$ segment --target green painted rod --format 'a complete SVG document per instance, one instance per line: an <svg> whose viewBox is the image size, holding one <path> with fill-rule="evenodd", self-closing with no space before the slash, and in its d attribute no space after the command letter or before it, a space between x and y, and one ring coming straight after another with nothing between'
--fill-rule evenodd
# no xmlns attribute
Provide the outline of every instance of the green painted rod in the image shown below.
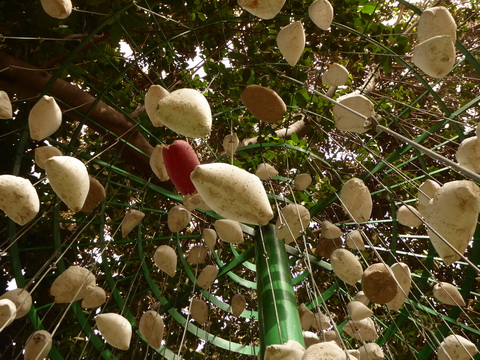
<svg viewBox="0 0 480 360"><path fill-rule="evenodd" d="M263 360L266 347L272 344L281 344L293 339L304 346L302 330L295 297L289 265L284 242L276 238L275 234L274 225L270 224L256 228L255 237L256 255L258 304L260 339L260 360Z"/></svg>

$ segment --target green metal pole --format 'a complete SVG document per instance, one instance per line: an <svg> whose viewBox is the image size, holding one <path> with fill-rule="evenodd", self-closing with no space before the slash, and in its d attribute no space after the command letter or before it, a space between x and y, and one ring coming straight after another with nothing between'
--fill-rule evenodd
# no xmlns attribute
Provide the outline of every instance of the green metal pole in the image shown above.
<svg viewBox="0 0 480 360"><path fill-rule="evenodd" d="M294 340L304 346L302 330L295 297L289 265L284 242L276 238L275 234L274 225L271 224L256 228L255 240L256 252L257 288L259 321L260 341L260 360L263 360L266 347L272 344L282 344L290 340Z"/></svg>

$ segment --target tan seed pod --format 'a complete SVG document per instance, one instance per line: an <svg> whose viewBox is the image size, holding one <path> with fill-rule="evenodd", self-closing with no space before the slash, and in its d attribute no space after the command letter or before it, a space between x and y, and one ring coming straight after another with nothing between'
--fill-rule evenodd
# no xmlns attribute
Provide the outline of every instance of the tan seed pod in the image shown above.
<svg viewBox="0 0 480 360"><path fill-rule="evenodd" d="M89 287L96 285L95 277L91 271L85 268L78 266L70 266L54 280L50 289L50 293L54 298L54 303L68 303L83 299L90 290Z"/></svg>
<svg viewBox="0 0 480 360"><path fill-rule="evenodd" d="M304 28L301 21L296 21L281 29L277 35L277 45L281 53L287 62L291 66L295 66L299 60L302 54L305 47L305 33Z"/></svg>
<svg viewBox="0 0 480 360"><path fill-rule="evenodd" d="M11 290L6 292L0 296L0 299L9 299L16 305L16 309L15 320L24 316L29 312L32 305L32 297L30 293L26 290L22 288L16 288L18 289Z"/></svg>
<svg viewBox="0 0 480 360"><path fill-rule="evenodd" d="M50 158L54 156L61 156L63 155L61 151L57 148L53 146L41 146L36 148L35 149L34 153L35 161L36 165L41 169L45 169L45 162Z"/></svg>
<svg viewBox="0 0 480 360"><path fill-rule="evenodd" d="M354 297L355 301L358 301L362 303L367 306L369 305L370 301L363 291L358 291L356 295Z"/></svg>
<svg viewBox="0 0 480 360"><path fill-rule="evenodd" d="M163 338L164 332L164 322L160 314L153 310L149 310L144 313L140 319L139 324L139 330L142 335L147 341L151 346L157 349L161 346L161 342Z"/></svg>
<svg viewBox="0 0 480 360"><path fill-rule="evenodd" d="M360 178L352 178L344 184L340 192L340 198L345 212L357 222L369 221L372 211L373 205L370 192L368 188Z"/></svg>
<svg viewBox="0 0 480 360"><path fill-rule="evenodd" d="M205 246L201 245L197 245L195 246L194 246L190 249L187 257L187 261L191 264L193 265L197 265L203 263L208 253L208 249Z"/></svg>
<svg viewBox="0 0 480 360"><path fill-rule="evenodd" d="M355 360L355 358L349 354L344 350L334 341L326 341L310 346L305 352L301 360L335 360L339 359L346 360Z"/></svg>
<svg viewBox="0 0 480 360"><path fill-rule="evenodd" d="M453 285L447 282L439 282L434 285L433 292L434 297L439 301L445 304L455 306L459 306L464 307L466 304L464 300L457 288Z"/></svg>
<svg viewBox="0 0 480 360"><path fill-rule="evenodd" d="M375 343L366 343L359 348L359 353L360 357L358 357L362 360L381 360L385 358L383 351L379 345Z"/></svg>
<svg viewBox="0 0 480 360"><path fill-rule="evenodd" d="M362 290L371 302L379 304L384 304L394 299L398 291L398 287L394 277L393 277L391 269L383 263L376 263L369 266L364 272L362 278Z"/></svg>
<svg viewBox="0 0 480 360"><path fill-rule="evenodd" d="M0 175L0 207L11 220L22 226L31 221L38 214L40 207L40 201L36 190L29 180L21 177L10 175Z"/></svg>
<svg viewBox="0 0 480 360"><path fill-rule="evenodd" d="M310 329L311 328L315 320L315 314L309 309L308 309L304 303L303 303L298 306L298 310L301 324L302 330L306 331Z"/></svg>
<svg viewBox="0 0 480 360"><path fill-rule="evenodd" d="M199 193L195 193L191 194L187 194L183 195L184 202L183 204L186 209L190 211L192 211L196 209L205 210L212 210L205 202L202 198Z"/></svg>
<svg viewBox="0 0 480 360"><path fill-rule="evenodd" d="M466 338L459 335L453 334L448 336L442 341L437 349L438 360L469 360L474 358L479 351L476 345Z"/></svg>
<svg viewBox="0 0 480 360"><path fill-rule="evenodd" d="M15 318L17 310L15 305L11 300L7 299L0 299L0 332L6 327L12 323Z"/></svg>
<svg viewBox="0 0 480 360"><path fill-rule="evenodd" d="M329 330L323 333L323 340L326 342L334 341L337 345L342 346L343 342L341 337L337 331L333 330Z"/></svg>
<svg viewBox="0 0 480 360"><path fill-rule="evenodd" d="M358 250L362 251L365 250L365 246L362 235L361 234L359 230L353 230L346 235L346 246L350 248L351 249Z"/></svg>
<svg viewBox="0 0 480 360"><path fill-rule="evenodd" d="M362 278L363 270L361 265L359 261L355 255L349 251L345 249L337 249L331 254L330 259L330 263L335 274L343 281L350 285L354 285Z"/></svg>
<svg viewBox="0 0 480 360"><path fill-rule="evenodd" d="M392 273L397 283L398 288L396 296L390 301L386 304L389 310L394 311L398 311L407 298L409 294L412 280L411 279L411 272L408 266L405 263L400 262L394 263L391 267Z"/></svg>
<svg viewBox="0 0 480 360"><path fill-rule="evenodd" d="M223 140L223 147L226 153L231 157L234 155L239 145L239 139L236 133L233 133L226 135Z"/></svg>
<svg viewBox="0 0 480 360"><path fill-rule="evenodd" d="M145 217L145 213L135 209L131 209L126 212L126 213L121 225L122 237L123 238L125 238L137 225L141 223L142 219Z"/></svg>
<svg viewBox="0 0 480 360"><path fill-rule="evenodd" d="M296 341L292 340L288 340L285 344L274 344L267 346L265 352L264 356L264 360L287 360L285 359L294 360L302 360L303 355L305 350L301 344Z"/></svg>
<svg viewBox="0 0 480 360"><path fill-rule="evenodd" d="M45 95L31 108L28 118L30 137L34 140L40 141L50 136L58 130L62 121L62 113L54 98L46 95Z"/></svg>
<svg viewBox="0 0 480 360"><path fill-rule="evenodd" d="M245 106L253 115L256 119L269 123L273 123L282 119L287 109L286 105L280 96L272 89L256 85L248 85L244 90L240 96L242 102Z"/></svg>
<svg viewBox="0 0 480 360"><path fill-rule="evenodd" d="M52 188L59 197L73 212L77 212L81 210L84 204L88 194L90 185L90 178L86 166L82 161L70 156L54 156L45 161L45 168L47 177Z"/></svg>
<svg viewBox="0 0 480 360"><path fill-rule="evenodd" d="M418 227L422 225L423 223L420 213L412 206L410 205L403 205L398 209L397 214L397 218L400 224L411 227Z"/></svg>
<svg viewBox="0 0 480 360"><path fill-rule="evenodd" d="M285 4L285 0L238 0L238 4L245 10L253 15L258 17L262 19L273 19L280 11Z"/></svg>
<svg viewBox="0 0 480 360"><path fill-rule="evenodd" d="M256 174L260 179L265 181L274 177L278 175L278 171L272 166L266 163L262 163L258 165L255 175Z"/></svg>
<svg viewBox="0 0 480 360"><path fill-rule="evenodd" d="M218 236L222 241L229 243L235 244L239 244L244 242L243 232L239 222L227 219L220 219L215 221L214 225Z"/></svg>
<svg viewBox="0 0 480 360"><path fill-rule="evenodd" d="M12 104L8 95L5 91L0 90L0 119L11 119L13 116Z"/></svg>
<svg viewBox="0 0 480 360"><path fill-rule="evenodd" d="M52 17L58 19L65 19L71 14L72 10L72 4L71 0L41 0L42 7L47 14Z"/></svg>
<svg viewBox="0 0 480 360"><path fill-rule="evenodd" d="M323 339L321 340L318 335L313 332L309 331L303 331L303 337L305 345L305 348L307 348L314 344L315 344L319 343L323 341Z"/></svg>
<svg viewBox="0 0 480 360"><path fill-rule="evenodd" d="M197 298L193 298L191 304L190 309L190 313L193 319L200 323L202 325L204 325L208 319L208 307L206 303L202 300Z"/></svg>
<svg viewBox="0 0 480 360"><path fill-rule="evenodd" d="M177 264L177 255L174 249L167 245L161 245L156 248L154 255L154 259L155 265L171 277L175 276Z"/></svg>
<svg viewBox="0 0 480 360"><path fill-rule="evenodd" d="M197 285L206 290L211 287L215 280L218 274L219 270L216 266L212 265L207 265L201 272L198 277L197 280Z"/></svg>
<svg viewBox="0 0 480 360"><path fill-rule="evenodd" d="M459 146L455 155L457 162L463 167L475 172L480 173L480 145L477 135L469 138L464 139Z"/></svg>
<svg viewBox="0 0 480 360"><path fill-rule="evenodd" d="M377 330L376 332L374 321L370 318L366 318L361 320L355 321L350 319L347 324L343 327L343 331L355 339L367 342L376 340L378 337Z"/></svg>
<svg viewBox="0 0 480 360"><path fill-rule="evenodd" d="M95 319L98 329L108 344L112 346L121 350L127 350L129 349L132 333L132 328L130 322L124 317L119 314L113 313L102 313L104 314L97 315Z"/></svg>
<svg viewBox="0 0 480 360"><path fill-rule="evenodd" d="M310 214L307 208L302 205L296 204L289 204L281 209L279 216L276 222L275 229L276 237L281 240L283 240L288 244L292 242L300 236L308 227L310 223Z"/></svg>
<svg viewBox="0 0 480 360"><path fill-rule="evenodd" d="M322 237L324 237L328 239L332 239L339 238L343 235L343 232L336 226L329 221L327 220L321 222L321 233Z"/></svg>
<svg viewBox="0 0 480 360"><path fill-rule="evenodd" d="M169 94L168 90L159 85L151 85L147 91L145 95L144 101L144 105L147 115L153 126L158 127L163 126L163 124L160 120L157 115L157 109L159 101L165 97Z"/></svg>
<svg viewBox="0 0 480 360"><path fill-rule="evenodd" d="M104 289L98 286L88 286L86 290L88 290L87 291L81 303L81 307L84 308L96 308L103 305L106 301L107 297L106 293Z"/></svg>
<svg viewBox="0 0 480 360"><path fill-rule="evenodd" d="M48 332L44 330L40 330L33 333L27 340L25 345L24 354L24 360L42 360L47 358L49 352L52 346L52 335Z"/></svg>
<svg viewBox="0 0 480 360"><path fill-rule="evenodd" d="M152 170L157 177L162 181L167 181L169 180L169 176L166 169L163 157L163 149L166 145L157 145L154 149L150 157L149 163Z"/></svg>
<svg viewBox="0 0 480 360"><path fill-rule="evenodd" d="M358 133L363 133L367 131L365 127L365 117L368 118L375 115L374 104L364 96L356 93L352 93L339 97L337 101L344 106L336 104L333 105L332 109L337 129L344 131L348 131ZM343 106L355 111L356 113L344 108ZM356 112L364 116L364 117L357 115Z"/></svg>
<svg viewBox="0 0 480 360"><path fill-rule="evenodd" d="M169 210L167 220L168 227L171 232L178 232L182 230L187 227L190 222L191 218L191 213L182 205L177 205Z"/></svg>
<svg viewBox="0 0 480 360"><path fill-rule="evenodd" d="M93 211L98 204L102 202L106 199L106 193L105 189L101 183L95 178L89 175L90 184L88 193L85 201L81 210L79 211L85 212L89 212Z"/></svg>
<svg viewBox="0 0 480 360"><path fill-rule="evenodd" d="M294 181L294 188L297 190L302 191L300 190L305 190L309 187L312 182L312 177L307 173L300 173L295 176Z"/></svg>
<svg viewBox="0 0 480 360"><path fill-rule="evenodd" d="M336 63L332 63L329 67L326 72L322 76L322 82L326 85L333 87L337 87L346 84L348 80L349 74L348 70L343 66Z"/></svg>
<svg viewBox="0 0 480 360"><path fill-rule="evenodd" d="M373 311L361 302L359 301L352 301L347 304L347 310L352 320L356 321L371 317L373 315Z"/></svg>
<svg viewBox="0 0 480 360"><path fill-rule="evenodd" d="M417 34L419 42L424 41L439 35L446 35L450 36L452 42L455 43L456 39L456 33L457 27L454 19L448 10L448 9L442 6L438 6L425 9L422 13L419 19L417 29Z"/></svg>
<svg viewBox="0 0 480 360"><path fill-rule="evenodd" d="M245 309L246 305L246 299L244 295L242 294L235 294L232 298L231 303L232 311L232 315L236 317L239 317Z"/></svg>
<svg viewBox="0 0 480 360"><path fill-rule="evenodd" d="M215 248L216 243L217 239L217 234L215 230L214 229L210 229L206 228L202 230L202 237L206 245L210 250L214 250Z"/></svg>
<svg viewBox="0 0 480 360"><path fill-rule="evenodd" d="M455 47L450 36L448 35L439 35L424 41L414 47L412 57L412 62L425 73L430 76L436 78L443 78L451 71L455 62Z"/></svg>
<svg viewBox="0 0 480 360"><path fill-rule="evenodd" d="M317 0L310 4L308 11L308 14L310 18L314 23L318 27L323 30L328 30L330 27L333 20L334 12L333 6L331 4L328 0Z"/></svg>
<svg viewBox="0 0 480 360"><path fill-rule="evenodd" d="M434 197L435 193L439 190L441 186L436 182L432 180L428 179L420 185L417 197L418 199L418 206L417 208L419 212L423 217L427 216L430 203L430 200Z"/></svg>
<svg viewBox="0 0 480 360"><path fill-rule="evenodd" d="M312 327L318 331L321 331L326 330L331 327L330 321L329 317L324 314L320 312L316 312L318 313L314 313L314 320L312 324Z"/></svg>

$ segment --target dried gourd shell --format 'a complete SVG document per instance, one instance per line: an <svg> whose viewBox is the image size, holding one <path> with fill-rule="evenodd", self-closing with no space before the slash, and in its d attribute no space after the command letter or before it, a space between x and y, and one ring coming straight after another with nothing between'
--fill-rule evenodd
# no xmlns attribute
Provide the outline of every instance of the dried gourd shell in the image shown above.
<svg viewBox="0 0 480 360"><path fill-rule="evenodd" d="M343 233L340 228L339 228L330 222L330 221L326 220L321 222L321 233L322 237L329 239L333 239L341 237Z"/></svg>
<svg viewBox="0 0 480 360"><path fill-rule="evenodd" d="M7 299L0 299L0 332L6 327L12 323L15 318L17 310L15 305L11 300Z"/></svg>
<svg viewBox="0 0 480 360"><path fill-rule="evenodd" d="M61 151L57 148L53 146L42 146L35 148L34 155L36 165L42 169L45 169L45 162L50 158L54 156L61 156L63 155Z"/></svg>
<svg viewBox="0 0 480 360"><path fill-rule="evenodd" d="M16 288L18 289L11 290L6 292L0 296L0 299L9 299L16 305L16 311L15 320L24 316L29 312L32 305L32 297L30 293L26 290L22 288Z"/></svg>
<svg viewBox="0 0 480 360"><path fill-rule="evenodd" d="M301 344L294 340L289 340L283 344L277 344L267 345L264 356L264 360L287 360L285 359L294 360L302 360L305 350Z"/></svg>
<svg viewBox="0 0 480 360"><path fill-rule="evenodd" d="M244 295L242 294L235 294L232 298L231 302L232 314L233 316L238 317L240 316L245 309L246 305L246 299Z"/></svg>
<svg viewBox="0 0 480 360"><path fill-rule="evenodd" d="M347 214L357 222L363 222L369 220L372 212L373 204L370 192L368 188L360 178L351 178L342 187L340 193L340 197L342 204L342 206Z"/></svg>
<svg viewBox="0 0 480 360"><path fill-rule="evenodd" d="M367 342L377 340L378 336L373 320L370 318L366 318L361 320L355 321L350 319L347 324L343 327L343 331L355 339Z"/></svg>
<svg viewBox="0 0 480 360"><path fill-rule="evenodd" d="M62 120L62 113L54 98L46 95L45 95L31 108L28 118L30 137L34 140L40 141L55 133L60 127Z"/></svg>
<svg viewBox="0 0 480 360"><path fill-rule="evenodd" d="M355 358L349 354L344 350L334 341L328 341L314 344L307 348L301 360L316 360L320 359L325 360L334 360L338 359L347 360L355 360Z"/></svg>
<svg viewBox="0 0 480 360"><path fill-rule="evenodd" d="M208 250L205 246L201 245L196 245L191 248L187 257L187 261L191 264L193 265L197 265L203 263L208 253Z"/></svg>
<svg viewBox="0 0 480 360"><path fill-rule="evenodd" d="M330 321L329 317L324 314L320 312L316 312L318 313L314 313L314 320L312 324L313 328L319 331L324 330L326 330L331 327Z"/></svg>
<svg viewBox="0 0 480 360"><path fill-rule="evenodd" d="M282 119L287 109L286 105L280 96L272 89L256 85L248 85L244 90L240 96L242 102L249 111L259 120L269 123L273 123Z"/></svg>
<svg viewBox="0 0 480 360"><path fill-rule="evenodd" d="M201 324L205 324L208 319L208 307L206 303L202 300L197 298L193 298L191 302L190 311L192 318Z"/></svg>
<svg viewBox="0 0 480 360"><path fill-rule="evenodd" d="M398 288L397 284L390 268L383 263L376 263L369 266L364 272L362 278L362 290L371 302L379 304L385 304L392 300L397 295Z"/></svg>
<svg viewBox="0 0 480 360"><path fill-rule="evenodd" d="M29 180L24 178L12 175L0 175L0 207L11 220L20 225L24 225L33 219L38 214L40 207L40 201L36 190Z"/></svg>
<svg viewBox="0 0 480 360"><path fill-rule="evenodd" d="M367 306L369 305L370 301L363 291L358 291L356 295L354 296L354 300L362 303Z"/></svg>
<svg viewBox="0 0 480 360"><path fill-rule="evenodd" d="M257 166L257 169L255 173L260 179L265 181L274 177L278 175L278 171L272 166L266 163L262 163Z"/></svg>
<svg viewBox="0 0 480 360"><path fill-rule="evenodd" d="M412 206L410 205L402 205L397 211L397 218L400 224L411 227L418 227L422 225L423 223L420 213Z"/></svg>
<svg viewBox="0 0 480 360"><path fill-rule="evenodd" d="M135 209L131 209L126 212L126 213L121 225L122 237L123 238L127 236L137 225L141 223L142 219L145 217L145 213Z"/></svg>
<svg viewBox="0 0 480 360"><path fill-rule="evenodd" d="M42 7L47 14L52 17L58 19L65 19L71 14L72 10L72 4L71 0L41 0Z"/></svg>
<svg viewBox="0 0 480 360"><path fill-rule="evenodd" d="M163 157L163 149L166 145L157 145L154 149L150 157L149 163L152 170L157 177L162 181L167 181L169 180L169 176L166 168L165 165Z"/></svg>
<svg viewBox="0 0 480 360"><path fill-rule="evenodd" d="M309 18L313 21L316 26L323 30L328 30L330 27L333 20L334 12L333 6L331 4L328 0L317 0L310 4L308 11Z"/></svg>
<svg viewBox="0 0 480 360"><path fill-rule="evenodd" d="M437 349L438 360L469 360L474 358L479 351L476 345L466 338L459 335L452 334L448 336L442 341Z"/></svg>
<svg viewBox="0 0 480 360"><path fill-rule="evenodd" d="M412 62L426 74L435 78L442 78L448 74L452 69L455 62L455 47L450 36L448 35L440 35L428 39L415 46L412 56Z"/></svg>
<svg viewBox="0 0 480 360"><path fill-rule="evenodd" d="M341 104L334 104L332 110L335 120L336 128L343 131L349 131L357 133L363 133L367 131L365 127L366 118L372 117L375 113L373 103L364 96L356 93L350 93L338 98L337 102ZM349 109L353 110L354 112L350 111ZM345 105L348 109L344 108ZM361 115L357 115L358 112Z"/></svg>
<svg viewBox="0 0 480 360"><path fill-rule="evenodd" d="M330 259L330 263L335 274L343 281L350 285L354 285L362 278L363 270L361 265L359 261L355 255L349 251L345 249L337 249L331 254Z"/></svg>
<svg viewBox="0 0 480 360"><path fill-rule="evenodd" d="M159 85L151 85L147 91L144 100L145 111L153 126L159 127L164 125L158 117L157 112L158 102L169 94L168 90Z"/></svg>
<svg viewBox="0 0 480 360"><path fill-rule="evenodd" d="M295 66L300 58L302 54L305 47L305 32L302 24L299 20L286 26L280 30L277 36L277 45L281 53L290 66Z"/></svg>
<svg viewBox="0 0 480 360"><path fill-rule="evenodd" d="M201 272L198 277L197 280L197 285L206 290L212 286L218 274L219 270L216 266L212 265L207 265Z"/></svg>
<svg viewBox="0 0 480 360"><path fill-rule="evenodd" d="M12 104L8 95L5 91L1 90L0 91L0 119L11 119L13 116Z"/></svg>
<svg viewBox="0 0 480 360"><path fill-rule="evenodd" d="M294 181L294 188L299 191L304 190L308 188L312 182L312 177L307 173L300 173L295 176Z"/></svg>
<svg viewBox="0 0 480 360"><path fill-rule="evenodd" d="M420 16L417 28L417 35L420 42L424 41L439 35L449 35L453 43L455 43L457 26L453 17L448 10L448 9L442 6L438 6L425 9Z"/></svg>
<svg viewBox="0 0 480 360"><path fill-rule="evenodd" d="M161 245L156 248L154 255L154 259L155 265L171 277L175 276L177 264L177 255L174 249L167 245Z"/></svg>
<svg viewBox="0 0 480 360"><path fill-rule="evenodd" d="M418 206L417 208L420 214L424 217L427 215L430 203L430 200L434 197L435 193L439 190L441 186L436 182L432 180L428 179L422 183L419 187L418 196L417 194L418 202Z"/></svg>
<svg viewBox="0 0 480 360"><path fill-rule="evenodd" d="M397 283L398 288L396 296L390 301L386 304L389 310L395 311L400 309L400 308L408 297L410 290L412 281L410 268L405 263L399 262L392 264L391 269L392 273Z"/></svg>
<svg viewBox="0 0 480 360"><path fill-rule="evenodd" d="M52 346L52 335L48 332L44 330L40 330L33 333L27 340L25 345L24 354L24 360L42 360L47 358L49 352Z"/></svg>
<svg viewBox="0 0 480 360"><path fill-rule="evenodd" d="M218 236L222 241L229 243L235 244L239 244L244 242L243 232L239 222L227 219L220 219L215 221L214 225Z"/></svg>
<svg viewBox="0 0 480 360"><path fill-rule="evenodd" d="M289 204L281 209L279 216L276 222L275 229L276 237L281 240L283 240L288 244L292 242L300 236L308 227L310 223L310 214L307 208L302 205L296 204Z"/></svg>
<svg viewBox="0 0 480 360"><path fill-rule="evenodd" d="M383 351L379 345L375 343L366 343L359 348L359 358L363 360L381 360L385 358Z"/></svg>
<svg viewBox="0 0 480 360"><path fill-rule="evenodd" d="M313 324L315 320L315 314L309 309L308 309L304 303L303 303L298 306L298 310L301 324L302 330L306 331L310 329L310 328Z"/></svg>
<svg viewBox="0 0 480 360"><path fill-rule="evenodd" d="M336 63L332 63L329 67L326 72L322 76L322 82L326 85L333 87L341 86L346 84L348 80L349 74L348 70L343 66Z"/></svg>
<svg viewBox="0 0 480 360"><path fill-rule="evenodd" d="M191 218L191 213L182 205L177 205L169 210L167 220L168 227L171 232L177 232L182 230L187 227L190 222Z"/></svg>
<svg viewBox="0 0 480 360"><path fill-rule="evenodd" d="M164 323L162 318L160 314L153 310L149 310L144 313L140 319L139 324L139 330L142 335L147 341L151 346L157 349L161 346L161 342L163 338L164 332Z"/></svg>
<svg viewBox="0 0 480 360"><path fill-rule="evenodd" d="M196 193L190 194L185 194L183 197L184 201L183 204L186 209L190 211L193 211L194 209L207 210L211 210L211 208L207 205L199 194L195 192Z"/></svg>
<svg viewBox="0 0 480 360"><path fill-rule="evenodd" d="M81 307L84 308L96 308L103 305L106 301L107 297L106 293L104 289L98 286L88 286L86 290L88 290L87 291L81 303Z"/></svg>
<svg viewBox="0 0 480 360"><path fill-rule="evenodd" d="M285 4L285 0L238 0L238 4L244 9L253 15L258 17L262 19L273 19L280 11Z"/></svg>
<svg viewBox="0 0 480 360"><path fill-rule="evenodd" d="M132 333L132 328L130 322L124 317L118 314L114 313L105 313L96 316L95 320L96 320L97 327L100 332L108 344L112 346L121 350L127 350L129 349Z"/></svg>
<svg viewBox="0 0 480 360"><path fill-rule="evenodd" d="M455 155L457 161L461 166L478 173L480 172L480 144L477 136L474 136L463 140L459 146Z"/></svg>
<svg viewBox="0 0 480 360"><path fill-rule="evenodd" d="M105 189L101 183L97 179L92 176L89 176L90 184L88 193L82 208L80 211L85 212L90 212L100 203L106 199L106 193Z"/></svg>
<svg viewBox="0 0 480 360"><path fill-rule="evenodd" d="M365 246L362 235L361 234L359 230L353 230L346 235L346 240L345 242L347 247L351 249L357 250L361 250L361 251L365 250Z"/></svg>
<svg viewBox="0 0 480 360"><path fill-rule="evenodd" d="M352 301L347 304L347 310L352 320L356 321L371 317L373 315L373 311L360 301Z"/></svg>
<svg viewBox="0 0 480 360"><path fill-rule="evenodd" d="M202 237L205 243L210 250L214 250L216 244L217 238L217 234L215 230L213 229L208 229L206 228L202 230Z"/></svg>
<svg viewBox="0 0 480 360"><path fill-rule="evenodd" d="M239 139L236 133L233 133L226 135L223 140L223 147L226 153L231 157L234 155L239 145Z"/></svg>
<svg viewBox="0 0 480 360"><path fill-rule="evenodd" d="M79 266L70 266L54 280L50 289L50 293L54 298L54 303L68 303L83 299L90 290L89 287L96 285L95 276L90 270Z"/></svg>
<svg viewBox="0 0 480 360"><path fill-rule="evenodd" d="M448 305L457 306L465 306L466 304L463 298L457 288L453 285L447 282L439 282L434 285L433 292L434 297L441 302Z"/></svg>

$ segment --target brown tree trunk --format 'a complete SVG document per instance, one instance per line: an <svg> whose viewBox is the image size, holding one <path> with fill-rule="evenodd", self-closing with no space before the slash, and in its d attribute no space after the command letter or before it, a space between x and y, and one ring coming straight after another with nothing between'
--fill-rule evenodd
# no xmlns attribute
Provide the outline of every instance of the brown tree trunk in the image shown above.
<svg viewBox="0 0 480 360"><path fill-rule="evenodd" d="M141 176L146 179L151 178L156 179L149 164L149 157L153 151L153 147L137 129L137 124L122 113L118 111L79 88L61 79L56 79L47 90L49 94L67 105L66 109L75 109L75 111L68 111L63 115L73 120L82 122L114 143L119 139L125 139L133 148L120 141L115 147L125 161ZM45 87L52 77L47 71L37 68L4 52L0 52L0 88L11 94L15 94L19 97L30 97L37 96ZM160 184L168 188L172 187L170 182ZM102 127L106 129L115 135L107 133Z"/></svg>

